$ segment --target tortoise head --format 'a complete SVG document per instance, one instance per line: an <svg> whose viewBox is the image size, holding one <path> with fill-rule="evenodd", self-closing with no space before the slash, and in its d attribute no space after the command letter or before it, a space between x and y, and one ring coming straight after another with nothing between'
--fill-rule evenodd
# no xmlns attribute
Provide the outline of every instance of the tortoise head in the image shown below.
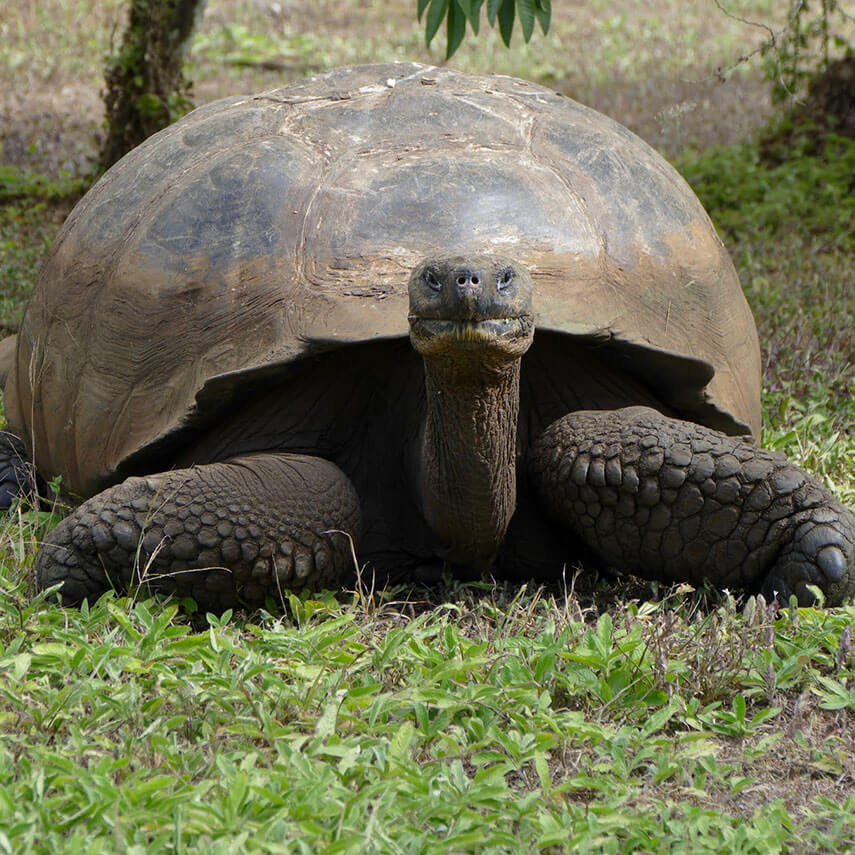
<svg viewBox="0 0 855 855"><path fill-rule="evenodd" d="M500 364L521 358L532 342L534 329L532 305L533 287L528 270L508 258L488 255L428 257L414 269L409 282L409 318L411 343L425 358L442 357L465 359L464 354L475 355L489 363Z"/></svg>

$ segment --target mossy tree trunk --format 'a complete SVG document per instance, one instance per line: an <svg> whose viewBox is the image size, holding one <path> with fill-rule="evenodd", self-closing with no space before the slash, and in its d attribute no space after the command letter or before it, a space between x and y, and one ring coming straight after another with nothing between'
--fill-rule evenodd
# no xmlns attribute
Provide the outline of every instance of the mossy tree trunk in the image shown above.
<svg viewBox="0 0 855 855"><path fill-rule="evenodd" d="M106 169L139 143L183 114L192 106L189 97L190 84L183 75L183 62L197 22L203 12L206 0L130 0L130 16L119 52L107 59L105 100L106 112L106 134L100 156L101 166Z"/></svg>

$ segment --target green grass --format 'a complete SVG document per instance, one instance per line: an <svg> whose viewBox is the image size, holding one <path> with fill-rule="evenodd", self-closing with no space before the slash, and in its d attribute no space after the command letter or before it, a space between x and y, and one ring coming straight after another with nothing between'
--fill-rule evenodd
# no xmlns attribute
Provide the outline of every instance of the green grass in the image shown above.
<svg viewBox="0 0 855 855"><path fill-rule="evenodd" d="M56 231L56 210L49 209L47 201L34 198L19 201L13 204L0 205L0 337L14 333L17 329L32 288L32 284L41 261L50 246Z"/></svg>
<svg viewBox="0 0 855 855"><path fill-rule="evenodd" d="M0 603L0 733L0 851L17 852L558 852L836 852L855 844L855 796L840 798L838 780L854 771L848 730L855 706L850 610L798 610L776 617L753 600L743 616L730 598L710 611L694 611L681 596L656 605L629 604L611 615L584 613L576 599L471 587L451 590L446 604L421 612L359 596L341 605L331 597L303 601L288 620L262 614L245 621L226 616L192 623L171 605L104 598L95 607L67 612L29 599L21 588L4 588ZM785 754L804 767L795 778L780 763Z"/></svg>
<svg viewBox="0 0 855 855"><path fill-rule="evenodd" d="M0 163L0 335L9 335L17 330L41 260L47 252L62 221L74 202L85 190L86 180L65 174L55 177Z"/></svg>
<svg viewBox="0 0 855 855"><path fill-rule="evenodd" d="M13 1L5 6L0 28L0 80L6 88L12 86L23 92L33 93L40 85L77 80L89 80L98 84L102 75L100 60L106 50L113 32L124 22L126 14L124 0L103 0L97 4L85 0L47 0L34 4Z"/></svg>
<svg viewBox="0 0 855 855"><path fill-rule="evenodd" d="M754 142L747 142L740 145L711 147L695 156L684 156L677 164L714 218L719 230L729 243L750 235L753 242L769 242L783 235L798 236L804 243L803 252L829 251L835 249L855 252L855 193L853 187L855 172L855 140L829 135L816 152L809 138L804 138L788 151L782 162L768 162Z"/></svg>

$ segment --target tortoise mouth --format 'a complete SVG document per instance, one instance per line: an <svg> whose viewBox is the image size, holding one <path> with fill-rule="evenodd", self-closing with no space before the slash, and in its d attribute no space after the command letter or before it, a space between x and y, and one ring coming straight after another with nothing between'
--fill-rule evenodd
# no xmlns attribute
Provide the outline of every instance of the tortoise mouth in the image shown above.
<svg viewBox="0 0 855 855"><path fill-rule="evenodd" d="M458 349L485 349L502 351L512 356L522 355L529 346L533 335L534 323L532 314L524 314L519 316L481 319L482 320L430 318L413 315L409 316L411 340L415 349L424 355L431 355Z"/></svg>

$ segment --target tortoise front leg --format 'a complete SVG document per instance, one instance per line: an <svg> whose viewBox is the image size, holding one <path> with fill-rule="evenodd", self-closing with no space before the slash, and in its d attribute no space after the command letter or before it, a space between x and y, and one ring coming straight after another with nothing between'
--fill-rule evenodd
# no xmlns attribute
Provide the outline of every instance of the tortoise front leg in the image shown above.
<svg viewBox="0 0 855 855"><path fill-rule="evenodd" d="M193 597L201 609L219 611L232 607L260 607L268 596L278 600L283 589L319 588L340 583L353 566L350 536L355 540L360 526L360 503L351 482L335 465L321 458L289 454L260 454L143 477L132 477L88 500L55 528L36 556L36 578L40 590L62 582L61 594L64 604L93 600L112 587L122 591L139 582L159 591Z"/></svg>
<svg viewBox="0 0 855 855"><path fill-rule="evenodd" d="M818 482L779 453L758 448L750 442L663 415L644 406L611 411L573 412L551 424L533 446L532 469L542 500L550 514L570 527L595 553L615 567L670 581L711 582L717 586L756 589L785 601L794 592L804 605L815 600L806 586L814 585L822 590L830 606L855 595L855 517Z"/></svg>

